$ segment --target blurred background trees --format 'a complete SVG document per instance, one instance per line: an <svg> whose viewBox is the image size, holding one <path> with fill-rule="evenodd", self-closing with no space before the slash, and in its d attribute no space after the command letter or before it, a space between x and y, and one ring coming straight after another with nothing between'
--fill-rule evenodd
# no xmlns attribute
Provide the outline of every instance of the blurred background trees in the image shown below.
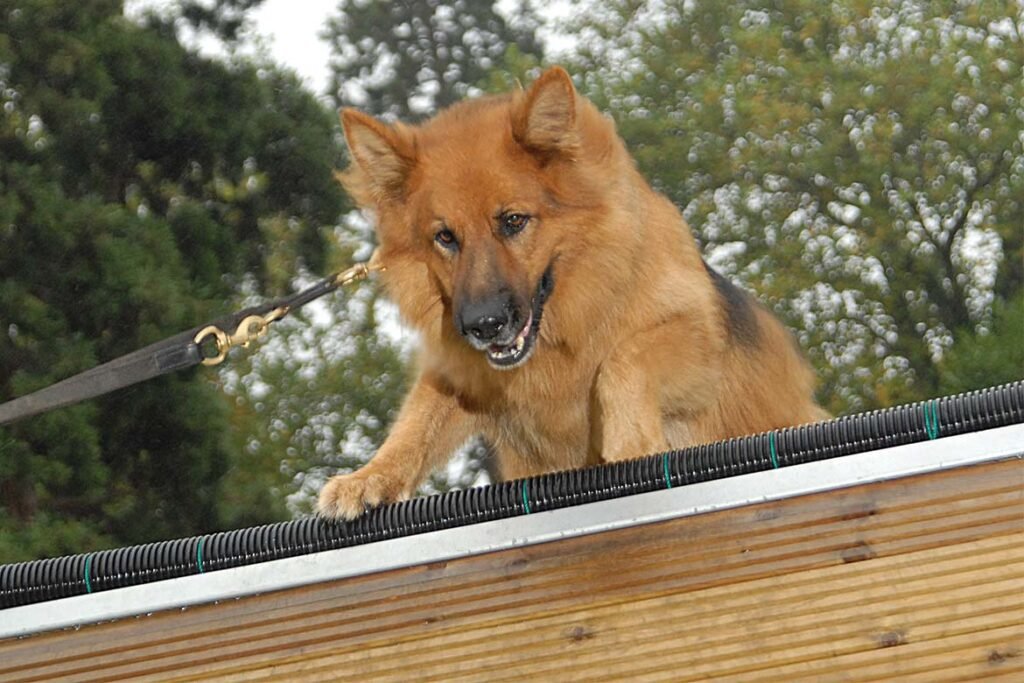
<svg viewBox="0 0 1024 683"><path fill-rule="evenodd" d="M1010 2L840 1L787 0L783 2L657 2L595 2L581 23L580 71L589 92L614 115L646 174L679 205L700 237L712 263L751 288L795 329L822 377L821 399L835 412L868 408L937 395L951 350L960 342L994 333L993 302L1009 306L1021 288L1024 253L1024 185L1021 5Z"/></svg>
<svg viewBox="0 0 1024 683"><path fill-rule="evenodd" d="M369 113L390 119L417 120L466 97L481 94L480 85L494 72L503 70L506 55L510 50L519 54L540 55L541 46L536 35L539 20L529 5L518 3L506 13L499 12L493 0L429 0L421 2L402 2L341 0L336 16L329 21L325 34L332 51L330 91L337 106L355 106Z"/></svg>
<svg viewBox="0 0 1024 683"><path fill-rule="evenodd" d="M228 65L198 56L178 43L173 25L155 20L141 27L124 19L120 2L96 0L78 3L4 0L0 7L0 379L1 397L20 395L220 314L246 289L279 294L288 284L278 263L320 270L328 259L330 230L345 204L331 171L340 162L333 116L290 75L256 63ZM221 492L239 454L232 440L232 405L208 374L184 373L0 430L0 555L7 560L221 528L235 513L225 509ZM259 513L264 496L244 503Z"/></svg>
<svg viewBox="0 0 1024 683"><path fill-rule="evenodd" d="M645 174L683 210L712 264L754 292L792 327L820 373L822 401L836 412L867 409L1010 381L1024 376L1024 60L1024 7L1009 1L948 2L863 0L752 2L585 0L572 2L573 25L545 25L548 9L521 2L341 0L323 35L333 49L331 91L318 98L292 74L261 57L208 58L180 38L185 27L233 45L259 0L187 0L136 20L127 19L120 1L0 0L0 401L20 395L232 309L302 286L371 252L372 228L350 206L331 176L345 161L335 107L354 105L388 118L419 119L454 101L528 80L544 60L542 35L571 36L563 59L581 90L611 114ZM371 284L312 306L220 372L201 370L159 380L0 429L0 562L75 552L259 523L304 513L325 476L365 461L381 441L406 385L411 338ZM482 451L476 447L432 478L426 492L479 482Z"/></svg>

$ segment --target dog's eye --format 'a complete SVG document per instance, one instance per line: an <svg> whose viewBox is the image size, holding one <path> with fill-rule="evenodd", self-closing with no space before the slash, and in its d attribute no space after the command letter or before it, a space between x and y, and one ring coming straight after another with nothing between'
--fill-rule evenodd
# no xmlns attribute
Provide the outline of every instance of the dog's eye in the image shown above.
<svg viewBox="0 0 1024 683"><path fill-rule="evenodd" d="M526 227L529 222L531 217L529 215L520 213L503 213L499 218L501 230L507 236L512 236L522 231Z"/></svg>
<svg viewBox="0 0 1024 683"><path fill-rule="evenodd" d="M450 250L454 250L458 248L458 241L454 233L449 228L443 228L436 232L434 238L435 242L445 249Z"/></svg>

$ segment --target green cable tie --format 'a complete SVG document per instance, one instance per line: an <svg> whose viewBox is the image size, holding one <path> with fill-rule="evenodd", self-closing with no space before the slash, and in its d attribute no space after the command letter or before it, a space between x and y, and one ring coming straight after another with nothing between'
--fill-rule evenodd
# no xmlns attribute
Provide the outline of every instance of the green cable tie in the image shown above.
<svg viewBox="0 0 1024 683"><path fill-rule="evenodd" d="M521 484L522 498L526 514L531 514L531 510L528 497L527 488L528 480L523 480Z"/></svg>
<svg viewBox="0 0 1024 683"><path fill-rule="evenodd" d="M92 592L91 580L90 576L91 572L92 554L91 554L86 557L84 573L85 584L87 594Z"/></svg>
<svg viewBox="0 0 1024 683"><path fill-rule="evenodd" d="M774 469L778 469L779 465L776 451L775 432L769 432L769 446L771 461Z"/></svg>
<svg viewBox="0 0 1024 683"><path fill-rule="evenodd" d="M670 470L669 466L668 453L664 453L663 456L663 464L665 484L667 489L672 489L672 483L670 477Z"/></svg>
<svg viewBox="0 0 1024 683"><path fill-rule="evenodd" d="M197 565L200 574L204 573L203 554L203 549L206 538L205 536L200 538L197 548Z"/></svg>
<svg viewBox="0 0 1024 683"><path fill-rule="evenodd" d="M924 419L926 435L932 440L938 438L940 433L939 414L939 403L936 399L925 403L922 407Z"/></svg>

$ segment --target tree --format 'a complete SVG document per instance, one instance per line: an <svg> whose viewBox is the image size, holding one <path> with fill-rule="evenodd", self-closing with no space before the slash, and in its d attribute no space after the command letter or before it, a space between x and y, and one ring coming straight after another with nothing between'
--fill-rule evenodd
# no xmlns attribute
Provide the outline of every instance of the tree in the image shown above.
<svg viewBox="0 0 1024 683"><path fill-rule="evenodd" d="M234 41L238 39L241 29L245 26L248 11L262 4L264 0L180 0L177 9L178 15L195 29L206 29L225 41Z"/></svg>
<svg viewBox="0 0 1024 683"><path fill-rule="evenodd" d="M1020 290L1011 300L996 300L991 322L986 328L961 330L955 347L943 357L941 369L941 391L948 394L968 391L991 385L1013 382L1021 379L1024 372L1024 344L1020 343L1024 335L1024 290Z"/></svg>
<svg viewBox="0 0 1024 683"><path fill-rule="evenodd" d="M410 121L421 118L479 91L478 84L489 78L492 71L501 69L508 49L514 46L521 54L540 54L540 46L535 35L539 23L528 2L520 2L508 18L497 11L494 0L428 0L421 2L371 0L367 2L340 0L337 16L329 22L325 36L331 43L333 55L331 90L338 106L356 106L371 114Z"/></svg>
<svg viewBox="0 0 1024 683"><path fill-rule="evenodd" d="M120 2L109 0L69 3L52 0L0 1L0 401L20 395L231 310L243 294L281 294L298 268L320 269L328 259L326 241L345 201L330 172L339 162L335 120L292 76L269 65L228 65L201 57L179 44L172 24L151 17L143 27L124 20ZM238 518L264 521L282 513L224 491L226 481L239 488L261 474L239 465L232 443L233 406L217 387L217 374L204 370L165 378L0 429L0 562L213 531Z"/></svg>
<svg viewBox="0 0 1024 683"><path fill-rule="evenodd" d="M1024 284L1024 142L1019 133L1024 115L1022 16L1019 4L1004 1L951 3L926 0L863 2L856 0L711 3L671 1L657 4L625 0L597 5L586 2L577 68L585 88L615 116L642 169L681 209L703 242L710 261L757 291L798 333L823 378L822 396L834 411L869 408L939 394L943 361L964 334L983 333L991 326L993 302L1009 302Z"/></svg>

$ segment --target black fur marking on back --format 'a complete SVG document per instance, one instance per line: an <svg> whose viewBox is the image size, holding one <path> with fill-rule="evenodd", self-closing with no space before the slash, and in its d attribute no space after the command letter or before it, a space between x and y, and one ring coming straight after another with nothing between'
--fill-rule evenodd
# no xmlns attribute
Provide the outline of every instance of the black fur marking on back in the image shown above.
<svg viewBox="0 0 1024 683"><path fill-rule="evenodd" d="M760 335L760 331L756 316L755 304L749 294L731 282L712 268L705 261L704 265L719 296L726 314L727 328L732 339L742 346L753 347L757 346Z"/></svg>

